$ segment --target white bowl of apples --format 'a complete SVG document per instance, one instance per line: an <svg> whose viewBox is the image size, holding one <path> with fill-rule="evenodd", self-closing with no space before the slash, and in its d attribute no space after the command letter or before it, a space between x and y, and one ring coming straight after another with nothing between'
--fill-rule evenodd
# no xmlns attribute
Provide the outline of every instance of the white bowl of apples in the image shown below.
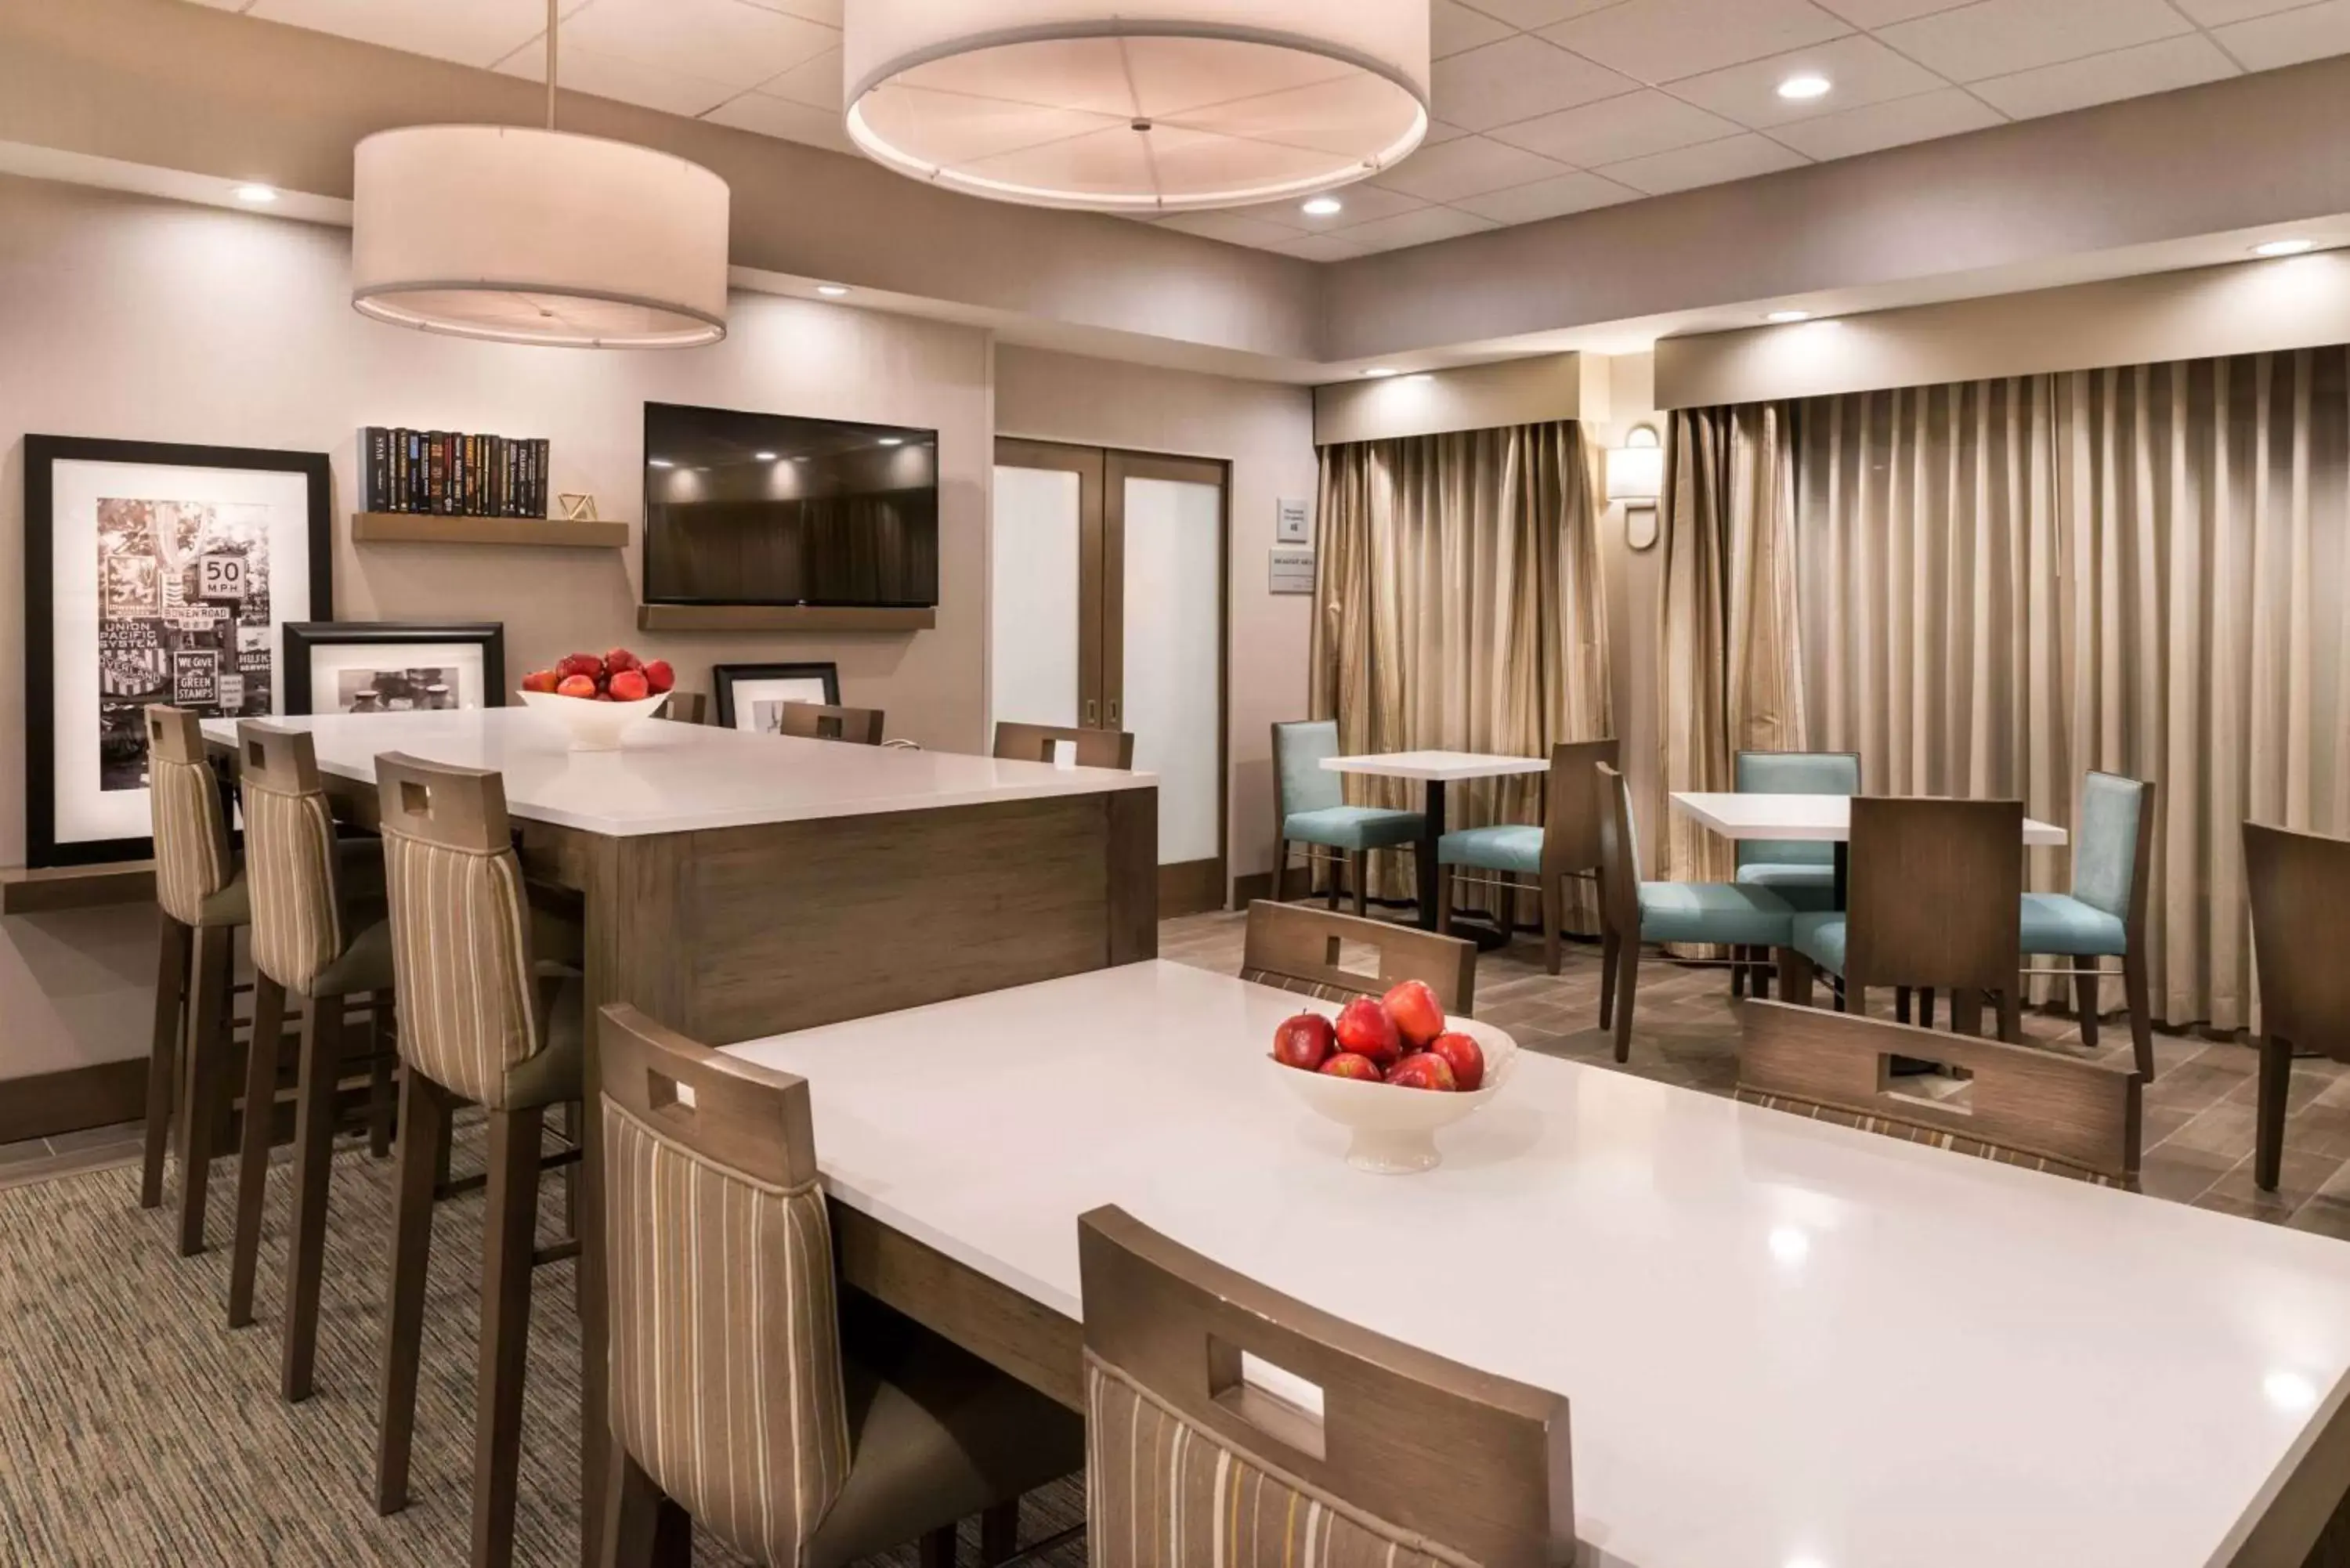
<svg viewBox="0 0 2350 1568"><path fill-rule="evenodd" d="M1320 1012L1300 1012L1278 1026L1269 1058L1274 1073L1311 1109L1351 1132L1347 1161L1357 1168L1385 1174L1419 1173L1441 1163L1433 1134L1482 1108L1500 1093L1510 1075L1517 1047L1506 1036L1467 1021L1449 1023L1433 992L1421 981L1407 981L1379 997L1351 1000L1332 1017Z"/></svg>
<svg viewBox="0 0 2350 1568"><path fill-rule="evenodd" d="M616 648L603 656L575 652L551 669L533 671L524 677L519 695L525 705L563 727L572 752L619 750L626 729L639 720L652 717L667 702L675 672L666 660L641 661L626 648Z"/></svg>

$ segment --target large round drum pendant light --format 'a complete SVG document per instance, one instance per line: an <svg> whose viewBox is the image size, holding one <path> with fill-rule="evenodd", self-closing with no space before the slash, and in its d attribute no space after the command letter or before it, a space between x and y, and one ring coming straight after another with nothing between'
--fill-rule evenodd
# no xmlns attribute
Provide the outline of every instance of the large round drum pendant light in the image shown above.
<svg viewBox="0 0 2350 1568"><path fill-rule="evenodd" d="M1409 155L1427 133L1430 67L1430 0L847 0L843 18L847 132L867 154L916 178L1004 202L1127 213L1188 211L1295 198L1363 179Z"/></svg>
<svg viewBox="0 0 2350 1568"><path fill-rule="evenodd" d="M353 304L371 317L432 331L504 342L592 348L657 348L704 346L725 337L730 191L722 178L695 163L636 145L554 130L554 4L549 0L547 129L465 125L421 126L380 132L360 140L355 156Z"/></svg>

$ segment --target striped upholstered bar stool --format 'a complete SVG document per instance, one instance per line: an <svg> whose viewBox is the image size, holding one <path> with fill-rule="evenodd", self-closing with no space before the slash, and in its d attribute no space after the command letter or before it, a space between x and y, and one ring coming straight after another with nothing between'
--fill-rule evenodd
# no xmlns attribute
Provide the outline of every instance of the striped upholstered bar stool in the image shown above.
<svg viewBox="0 0 2350 1568"><path fill-rule="evenodd" d="M402 1064L394 1231L380 1410L377 1507L387 1514L406 1505L434 1199L458 1190L442 1181L452 1107L472 1100L488 1111L487 1199L481 1289L472 1563L478 1568L504 1568L512 1561L532 1269L578 1254L577 1238L540 1250L535 1233L541 1170L577 1158L577 1148L542 1156L546 1110L579 1098L582 1069L581 995L576 972L549 975L534 958L556 932L534 918L513 844L501 775L387 753L377 760L391 946L400 1012L398 1043Z"/></svg>
<svg viewBox="0 0 2350 1568"><path fill-rule="evenodd" d="M1236 1568L1561 1568L1575 1561L1566 1401L1543 1390L1476 1371L1322 1313L1178 1245L1113 1207L1079 1219L1089 1459L1088 1559L1094 1568L1141 1568L1164 1562ZM1318 1412L1274 1382L1318 1386ZM1277 1373L1250 1376L1243 1355ZM1180 1555L1164 1551L1170 1541L1196 1543Z"/></svg>
<svg viewBox="0 0 2350 1568"><path fill-rule="evenodd" d="M255 982L253 1043L247 1055L244 1105L254 1108L273 1106L279 1076L278 1042L291 1002L302 1015L296 1096L294 1212L283 1315L281 1392L291 1402L307 1398L312 1387L338 1085L352 1056L367 1058L372 1082L373 1134L380 1149L388 1129L393 967L380 848L372 839L338 840L308 733L251 720L238 725L237 761L244 815ZM272 1135L270 1115L244 1117L228 1311L232 1327L250 1324ZM369 998L369 1033L354 1037L348 1014L352 999Z"/></svg>
<svg viewBox="0 0 2350 1568"><path fill-rule="evenodd" d="M246 879L231 849L225 806L193 712L160 704L146 709L157 893L161 917L154 1022L148 1075L141 1204L150 1210L162 1203L167 1146L175 1143L182 1161L177 1248L183 1257L203 1251L210 1163L226 1107L232 1037L234 931L248 922Z"/></svg>
<svg viewBox="0 0 2350 1568"><path fill-rule="evenodd" d="M837 1298L827 1209L819 1181L806 1082L712 1052L617 1005L604 1010L598 1029L607 1195L612 1443L604 1545L610 1568L687 1568L692 1521L738 1552L775 1568L833 1568L918 1540L923 1568L952 1568L956 1521L982 1514L983 1556L991 1563L1013 1553L1018 1497L1085 1465L1084 1426L1055 1403L868 1300Z"/></svg>

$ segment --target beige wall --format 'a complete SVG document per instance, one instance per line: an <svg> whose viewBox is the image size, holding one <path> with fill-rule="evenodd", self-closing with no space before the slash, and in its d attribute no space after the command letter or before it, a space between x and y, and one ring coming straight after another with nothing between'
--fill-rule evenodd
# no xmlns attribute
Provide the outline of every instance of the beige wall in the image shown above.
<svg viewBox="0 0 2350 1568"><path fill-rule="evenodd" d="M348 306L345 231L37 182L0 178L0 604L7 607L0 658L12 671L22 663L22 437L26 431L321 451L335 460L336 613L346 618L486 618L506 622L511 675L569 650L623 643L677 663L682 685L706 691L714 661L789 658L837 659L847 701L887 709L889 732L935 747L977 750L982 741L984 534L991 450L987 338L982 331L810 303L738 294L729 339L716 348L679 352L598 353L470 344L368 322ZM642 403L652 400L938 428L941 466L941 603L934 632L854 637L643 635L635 631L637 553L350 544L357 428L369 422L548 437L556 488L595 492L605 516L639 518ZM22 681L0 683L0 866L23 861Z"/></svg>
<svg viewBox="0 0 2350 1568"><path fill-rule="evenodd" d="M1224 460L1232 463L1229 867L1234 877L1270 870L1273 801L1269 726L1273 722L1306 716L1312 597L1272 595L1268 590L1268 552L1274 544L1279 498L1315 499L1318 481L1311 395L1305 389L1167 370L1003 346L996 352L996 420L1001 434Z"/></svg>
<svg viewBox="0 0 2350 1568"><path fill-rule="evenodd" d="M1627 542L1627 510L1619 504L1603 508L1601 560L1607 613L1612 711L1648 867L1655 867L1661 810L1658 709L1662 545L1634 552ZM1586 425L1592 444L1607 449L1621 443L1633 425L1648 421L1661 432L1665 418L1657 412L1653 389L1655 363L1651 355L1634 354L1596 360L1609 380L1608 416Z"/></svg>

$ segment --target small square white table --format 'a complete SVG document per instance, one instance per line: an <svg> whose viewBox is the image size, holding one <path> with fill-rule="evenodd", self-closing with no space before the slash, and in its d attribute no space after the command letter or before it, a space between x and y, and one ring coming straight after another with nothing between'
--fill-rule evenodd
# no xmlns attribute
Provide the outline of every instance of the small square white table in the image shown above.
<svg viewBox="0 0 2350 1568"><path fill-rule="evenodd" d="M1433 930L1438 923L1435 897L1437 840L1445 833L1446 799L1448 784L1548 772L1548 759L1432 750L1324 758L1320 766L1328 771L1366 776L1419 780L1424 784L1424 826L1417 854L1419 894L1418 921L1422 929ZM1498 947L1508 939L1506 931L1491 933L1472 925L1481 948Z"/></svg>
<svg viewBox="0 0 2350 1568"><path fill-rule="evenodd" d="M1833 842L1835 908L1845 908L1847 879L1851 796L1828 794L1775 794L1753 792L1674 792L1669 797L1676 811L1731 840ZM2027 818L2023 824L2022 844L2034 847L2062 846L2069 841L2063 827Z"/></svg>

